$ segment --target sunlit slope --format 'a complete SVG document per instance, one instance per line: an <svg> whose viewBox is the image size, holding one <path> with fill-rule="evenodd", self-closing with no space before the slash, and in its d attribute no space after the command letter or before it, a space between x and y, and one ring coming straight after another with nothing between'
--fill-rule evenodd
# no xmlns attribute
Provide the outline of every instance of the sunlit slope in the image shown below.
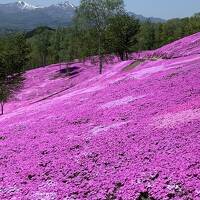
<svg viewBox="0 0 200 200"><path fill-rule="evenodd" d="M134 60L106 64L104 74L98 76L98 67L89 62L75 64L70 67L78 67L78 72L69 77L58 76L59 65L51 66L27 72L24 88L17 96L15 101L11 101L7 107L7 113L0 118L0 199L28 199L32 200L47 199L107 200L113 199L134 200L144 193L156 199L189 199L196 200L200 199L200 183L199 178L200 168L200 56L195 52L184 56L176 50L172 59L147 60L135 67ZM173 42L172 47L176 48L178 44ZM198 33L195 37L200 39L200 35ZM189 40L190 37L182 40Z"/></svg>
<svg viewBox="0 0 200 200"><path fill-rule="evenodd" d="M133 53L132 57L135 58L155 58L163 58L168 59L182 57L192 55L196 55L200 54L200 47L199 49L200 43L200 32L176 41L162 47L156 50L147 51L139 53Z"/></svg>

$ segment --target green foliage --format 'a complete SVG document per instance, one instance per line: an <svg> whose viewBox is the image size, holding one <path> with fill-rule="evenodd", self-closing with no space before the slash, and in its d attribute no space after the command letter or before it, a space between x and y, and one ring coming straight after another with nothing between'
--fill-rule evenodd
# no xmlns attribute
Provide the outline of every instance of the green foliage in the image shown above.
<svg viewBox="0 0 200 200"><path fill-rule="evenodd" d="M50 57L51 59L49 49L51 44L50 41L51 36L53 35L52 31L46 30L44 30L44 31L35 35L30 39L28 39L28 43L30 44L31 48L31 52L30 57L31 61L30 65L35 66L45 66L50 63L48 61ZM52 60L49 61L52 62Z"/></svg>
<svg viewBox="0 0 200 200"><path fill-rule="evenodd" d="M61 27L57 29L53 29L48 27L39 27L25 34L9 35L6 37L0 37L0 55L4 70L10 69L8 70L11 74L24 70L54 63L71 61L75 59L81 59L83 60L88 57L99 55L99 64L100 72L102 72L104 55L113 53L121 57L122 60L127 59L129 51L138 51L155 49L183 37L194 33L200 31L200 14L197 14L190 18L176 19L169 20L164 23L152 23L151 21L139 22L125 12L124 7L123 0L82 0L79 8L77 9L73 25L65 28ZM1 74L6 72L1 69Z"/></svg>
<svg viewBox="0 0 200 200"><path fill-rule="evenodd" d="M137 46L139 50L148 50L153 49L155 40L155 33L154 24L149 21L142 23L140 29L140 31L137 37L138 39L138 44Z"/></svg>
<svg viewBox="0 0 200 200"><path fill-rule="evenodd" d="M100 73L102 73L104 54L115 54L123 60L128 59L128 53L131 51L138 51L154 49L188 35L198 32L200 29L200 13L189 18L177 19L173 19L163 23L153 23L150 21L140 22L125 12L123 0L82 0L79 8L77 10L72 27L54 29L47 27L39 27L25 34L12 34L6 35L0 37L0 104L3 112L3 106L8 99L16 89L20 87L21 83L20 73L25 70L54 63L58 63L71 61L75 59L80 59L84 60L85 58L97 55L99 56L99 63Z"/></svg>
<svg viewBox="0 0 200 200"><path fill-rule="evenodd" d="M4 109L4 104L5 104L8 98L10 93L9 89L7 85L1 83L0 90L0 101L1 111L0 115L3 115L4 112L3 107Z"/></svg>
<svg viewBox="0 0 200 200"><path fill-rule="evenodd" d="M28 60L29 49L25 38L23 34L17 34L4 38L2 38L0 42L0 100L2 115L3 113L3 107L5 103L12 93L20 86L21 82L20 74L26 67Z"/></svg>
<svg viewBox="0 0 200 200"><path fill-rule="evenodd" d="M139 32L137 37L138 41L137 45L133 46L132 49L133 50L139 51L144 50L148 50L155 49L164 45L172 42L183 37L187 36L200 31L200 15L198 14L197 14L189 18L175 19L168 20L167 22L163 23L153 23L149 21L141 23L140 31Z"/></svg>
<svg viewBox="0 0 200 200"><path fill-rule="evenodd" d="M114 53L120 56L121 60L129 59L128 58L128 54L130 51L131 46L135 45L137 41L136 40L136 34L138 33L139 29L139 21L132 16L127 15L129 14L123 13L110 18L108 28L107 26L106 33L106 47L109 51L110 53Z"/></svg>
<svg viewBox="0 0 200 200"><path fill-rule="evenodd" d="M103 56L105 52L104 50L105 40L104 38L106 29L109 23L110 18L113 17L118 14L124 12L124 4L123 0L81 0L80 5L80 6L77 11L75 21L76 24L80 30L87 32L87 33L91 40L94 37L90 37L90 33L92 33L91 36L96 35L97 43L94 43L97 45L99 58L99 64L100 74L102 73L103 63ZM88 37L86 40L87 44L88 39ZM92 31L90 30L93 29Z"/></svg>
<svg viewBox="0 0 200 200"><path fill-rule="evenodd" d="M40 26L26 33L25 36L27 39L31 38L37 35L41 34L46 31L52 31L52 32L56 30L47 26Z"/></svg>
<svg viewBox="0 0 200 200"><path fill-rule="evenodd" d="M81 0L80 6L77 13L77 17L82 20L81 21L84 26L84 27L89 28L92 26L97 30L99 34L103 31L104 31L108 23L110 17L112 17L119 13L121 13L124 9L124 4L123 0Z"/></svg>
<svg viewBox="0 0 200 200"><path fill-rule="evenodd" d="M1 44L2 48L0 50L1 61L3 64L3 66L9 74L18 73L24 70L29 59L28 54L29 56L29 47L26 42L26 40L23 34L17 34L15 35L9 36L5 38L1 41L2 45Z"/></svg>
<svg viewBox="0 0 200 200"><path fill-rule="evenodd" d="M36 50L39 54L40 60L42 66L46 66L47 64L47 58L50 45L50 35L49 31L47 31L43 32L43 33L36 36L35 44Z"/></svg>

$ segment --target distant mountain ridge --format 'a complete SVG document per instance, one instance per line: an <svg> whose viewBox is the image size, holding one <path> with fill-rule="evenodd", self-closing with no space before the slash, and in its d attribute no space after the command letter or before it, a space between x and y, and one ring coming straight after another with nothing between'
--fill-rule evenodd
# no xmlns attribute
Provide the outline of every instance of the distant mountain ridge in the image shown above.
<svg viewBox="0 0 200 200"><path fill-rule="evenodd" d="M144 17L143 15L139 15L132 12L130 12L130 15L132 15L136 18L143 22L148 20L155 23L162 23L166 22L166 20L161 18L151 17Z"/></svg>
<svg viewBox="0 0 200 200"><path fill-rule="evenodd" d="M75 13L76 6L75 6L68 1L66 1L48 6L44 7L32 5L27 3L24 1L16 1L18 2L4 4L0 4L0 29L4 29L4 30L8 29L21 30L30 30L35 28L38 26L48 26L52 28L55 28L61 26L68 26L72 21L72 19ZM157 18L145 18L144 16L131 13L133 15L137 18L142 21L144 21L148 19L152 21L153 22L164 22L164 20Z"/></svg>
<svg viewBox="0 0 200 200"><path fill-rule="evenodd" d="M71 2L66 1L62 3L57 4L48 6L49 7L42 7L31 5L23 1L19 1L17 2L4 4L0 4L0 28L8 28L20 30L22 29L26 30L30 30L38 26L49 26L54 28L60 26L66 26L70 24L74 15L75 10L75 6L70 3Z"/></svg>

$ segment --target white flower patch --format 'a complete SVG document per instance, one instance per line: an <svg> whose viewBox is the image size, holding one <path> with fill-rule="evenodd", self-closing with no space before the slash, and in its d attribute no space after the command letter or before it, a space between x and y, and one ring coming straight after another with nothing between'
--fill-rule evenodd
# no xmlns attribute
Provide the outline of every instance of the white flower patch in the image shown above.
<svg viewBox="0 0 200 200"><path fill-rule="evenodd" d="M195 192L199 197L200 195L200 189L196 189Z"/></svg>
<svg viewBox="0 0 200 200"><path fill-rule="evenodd" d="M194 120L200 120L200 109L190 109L188 110L182 111L175 113L171 113L154 118L154 122L153 124L158 128L167 128L174 127L174 126L190 122Z"/></svg>
<svg viewBox="0 0 200 200"><path fill-rule="evenodd" d="M131 78L140 79L144 78L156 73L167 70L165 66L163 65L159 65L161 66L152 67L140 70L131 74Z"/></svg>
<svg viewBox="0 0 200 200"><path fill-rule="evenodd" d="M144 69L141 70L133 73L129 76L131 77L129 78L142 79L146 78L154 74L159 72L163 72L168 70L177 68L180 66L172 64L168 66L167 65L163 65L152 67L151 67Z"/></svg>
<svg viewBox="0 0 200 200"><path fill-rule="evenodd" d="M126 80L126 76L122 76L122 77L115 79L109 81L108 84L114 84L124 80Z"/></svg>
<svg viewBox="0 0 200 200"><path fill-rule="evenodd" d="M90 93L91 92L95 92L100 90L104 88L100 86L95 86L93 87L92 87L84 89L83 90L79 92L79 94Z"/></svg>
<svg viewBox="0 0 200 200"><path fill-rule="evenodd" d="M49 181L44 182L39 186L40 190L45 189L53 188L57 186L58 184L58 183L51 180L47 180Z"/></svg>
<svg viewBox="0 0 200 200"><path fill-rule="evenodd" d="M172 66L184 64L195 61L200 59L200 57L197 57L193 58L184 58L184 60L179 61L171 63L170 65L165 65L168 67L172 67Z"/></svg>
<svg viewBox="0 0 200 200"><path fill-rule="evenodd" d="M74 199L76 198L66 197L62 200L76 200Z"/></svg>
<svg viewBox="0 0 200 200"><path fill-rule="evenodd" d="M40 191L36 192L33 194L31 198L34 200L40 200L38 199L45 200L56 200L57 198L57 194L54 192L38 192Z"/></svg>
<svg viewBox="0 0 200 200"><path fill-rule="evenodd" d="M139 70L140 71L133 72L130 76L130 78L141 79L148 77L156 73L165 71L176 68L183 64L189 63L200 59L199 57L194 57L196 58L189 58L181 61L177 61L170 64L165 63L160 65L160 66L151 67Z"/></svg>
<svg viewBox="0 0 200 200"><path fill-rule="evenodd" d="M105 132L111 129L116 129L123 125L127 124L131 121L127 121L125 122L120 122L107 126L98 126L92 129L91 132L93 135L96 135L102 132Z"/></svg>
<svg viewBox="0 0 200 200"><path fill-rule="evenodd" d="M78 90L77 90L67 94L68 95L64 95L64 97L68 97L68 98L79 95L89 93L96 92L105 88L102 86L94 86L92 87L85 88ZM63 98L62 96L61 98Z"/></svg>
<svg viewBox="0 0 200 200"><path fill-rule="evenodd" d="M178 185L176 184L172 184L174 185L167 185L167 189L171 191L173 191L176 192L174 191L178 192L182 192L182 188Z"/></svg>
<svg viewBox="0 0 200 200"><path fill-rule="evenodd" d="M112 108L123 105L127 104L131 102L145 97L145 95L142 95L140 96L135 97L131 96L127 96L121 99L115 100L104 104L99 107L103 109L109 108Z"/></svg>

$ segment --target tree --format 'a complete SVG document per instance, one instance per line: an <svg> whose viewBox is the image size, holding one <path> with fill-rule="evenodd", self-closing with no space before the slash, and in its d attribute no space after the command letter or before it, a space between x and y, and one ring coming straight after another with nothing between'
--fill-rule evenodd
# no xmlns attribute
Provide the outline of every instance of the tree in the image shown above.
<svg viewBox="0 0 200 200"><path fill-rule="evenodd" d="M20 87L22 82L21 73L24 69L25 68L28 61L28 55L29 53L28 48L24 35L20 34L16 34L18 35L11 36L4 39L3 44L3 48L1 45L0 52L0 98L1 114L5 113L4 112L4 106L6 102L11 95L16 89Z"/></svg>
<svg viewBox="0 0 200 200"><path fill-rule="evenodd" d="M5 69L3 67L2 55L0 53L0 101L1 109L1 113L0 115L3 115L3 110L6 99L7 101L8 96L6 88L3 86L5 86L4 81L6 77L5 74Z"/></svg>
<svg viewBox="0 0 200 200"><path fill-rule="evenodd" d="M58 28L54 33L50 38L50 40L49 53L51 58L51 62L56 63L61 62L63 59L63 44L65 37L65 32L67 32L63 29L65 28Z"/></svg>
<svg viewBox="0 0 200 200"><path fill-rule="evenodd" d="M29 56L30 50L28 45L27 44L24 34L17 34L7 37L4 41L4 47L1 52L3 65L4 69L6 69L7 73L9 73L8 75L19 73L25 69L27 64L29 60Z"/></svg>
<svg viewBox="0 0 200 200"><path fill-rule="evenodd" d="M126 13L118 15L117 15L111 18L110 17L108 28L107 26L106 33L106 39L107 43L106 48L110 51L119 55L122 61L123 60L128 59L128 54L130 50L130 47L136 43L136 34L138 33L139 29L139 21L137 20L132 16Z"/></svg>
<svg viewBox="0 0 200 200"><path fill-rule="evenodd" d="M148 21L141 23L140 31L138 35L138 50L149 50L153 49L155 40L154 28L154 24L152 22Z"/></svg>
<svg viewBox="0 0 200 200"><path fill-rule="evenodd" d="M44 32L36 36L35 41L35 46L36 50L39 55L40 60L40 64L43 66L46 66L47 64L47 59L49 54L50 40L50 32L48 31L44 31Z"/></svg>
<svg viewBox="0 0 200 200"><path fill-rule="evenodd" d="M124 5L123 0L81 0L80 5L80 6L77 11L76 20L80 26L81 29L89 29L94 28L94 29L96 33L96 38L98 41L98 45L99 65L99 70L100 74L102 73L103 65L103 58L104 50L103 52L104 41L103 39L105 31L109 21L109 18L114 16L124 11Z"/></svg>
<svg viewBox="0 0 200 200"><path fill-rule="evenodd" d="M4 111L4 106L9 97L9 89L7 81L8 72L8 68L6 68L4 67L2 54L0 54L0 104L1 110L0 115L3 115Z"/></svg>
<svg viewBox="0 0 200 200"><path fill-rule="evenodd" d="M176 40L180 38L181 38L183 30L182 31L182 27L181 23L182 23L180 19L171 19L173 20L168 20L164 25L163 23L162 38L163 43L161 44L166 44Z"/></svg>
<svg viewBox="0 0 200 200"><path fill-rule="evenodd" d="M8 86L4 83L2 82L0 82L0 100L1 110L1 114L0 115L3 115L4 113L4 106L9 97L10 94Z"/></svg>
<svg viewBox="0 0 200 200"><path fill-rule="evenodd" d="M21 87L23 78L18 74L16 75L10 76L10 75L5 77L5 76L0 78L0 101L1 109L1 113L0 115L3 115L4 113L4 106L5 104L8 100L13 94L15 91Z"/></svg>
<svg viewBox="0 0 200 200"><path fill-rule="evenodd" d="M162 41L162 34L161 34L163 30L163 24L162 23L158 23L154 25L154 44L153 48L155 49L161 47Z"/></svg>

